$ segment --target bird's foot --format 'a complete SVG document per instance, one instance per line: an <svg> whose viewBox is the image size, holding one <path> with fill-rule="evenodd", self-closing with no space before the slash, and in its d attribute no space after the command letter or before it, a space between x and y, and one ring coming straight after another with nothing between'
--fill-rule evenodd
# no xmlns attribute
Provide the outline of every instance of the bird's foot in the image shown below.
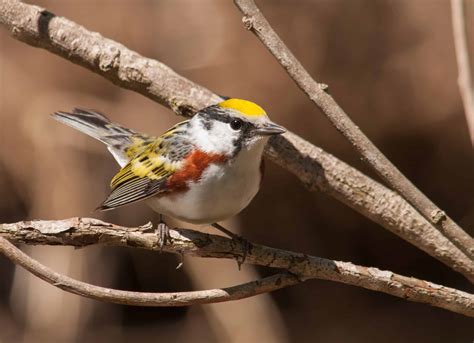
<svg viewBox="0 0 474 343"><path fill-rule="evenodd" d="M219 224L215 223L211 225L218 230L222 232L231 238L233 241L242 246L242 255L240 259L237 256L236 260L238 265L238 269L240 270L242 265L245 261L252 248L252 244L248 240L243 237L228 230Z"/></svg>
<svg viewBox="0 0 474 343"><path fill-rule="evenodd" d="M168 225L160 218L160 221L156 228L155 232L158 238L158 245L161 251L166 243L170 241L171 236L170 235L170 229Z"/></svg>

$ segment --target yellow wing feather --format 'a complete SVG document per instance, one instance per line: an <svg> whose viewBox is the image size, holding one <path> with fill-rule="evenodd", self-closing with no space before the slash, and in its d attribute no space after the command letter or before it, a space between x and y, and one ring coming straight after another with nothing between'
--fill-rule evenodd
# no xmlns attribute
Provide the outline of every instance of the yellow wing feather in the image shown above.
<svg viewBox="0 0 474 343"><path fill-rule="evenodd" d="M139 139L131 141L134 143L125 150L130 159L129 163L122 168L113 178L111 181L112 192L99 209L105 210L114 208L149 197L162 190L166 180L171 175L180 167L181 163L180 159L173 160L167 156L174 147L172 139L176 140L181 137L175 133L181 127L187 123L187 121L177 124L159 137L148 140ZM185 149L181 155L185 154L187 150Z"/></svg>

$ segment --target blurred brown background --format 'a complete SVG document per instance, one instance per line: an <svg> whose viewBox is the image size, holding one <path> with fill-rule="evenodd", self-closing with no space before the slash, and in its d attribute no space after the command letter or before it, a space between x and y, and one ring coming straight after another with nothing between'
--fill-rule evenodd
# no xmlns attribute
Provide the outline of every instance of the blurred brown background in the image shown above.
<svg viewBox="0 0 474 343"><path fill-rule="evenodd" d="M456 81L457 73L452 36L449 0L357 0L269 1L257 1L267 18L308 70L319 81L329 84L331 94L374 142L425 193L473 235L474 209L474 159ZM316 280L270 294L236 302L185 308L139 308L100 303L65 293L16 268L4 258L0 258L0 342L127 342L132 340L172 342L377 342L471 342L474 338L474 321L457 314L354 287ZM0 223L31 219L57 219L75 216L93 216L124 225L139 225L158 217L141 204L106 213L91 212L107 195L109 179L118 168L103 145L48 118L52 111L80 106L102 110L118 123L156 135L181 119L168 110L133 92L122 90L88 71L51 54L16 41L0 29ZM298 89L255 37L242 28L241 16L230 0L161 0L39 1L35 3L118 41L148 57L155 58L219 94L251 99L262 105L274 120L352 165L375 177L322 115ZM439 262L324 194L309 193L291 174L269 163L262 191L242 214L225 224L252 240L263 244L386 269L473 292L468 282ZM271 271L245 266L238 272L235 262L184 258L184 267L175 271L179 257L129 249L93 247L77 250L66 247L23 247L30 255L58 271L94 284L136 291L182 291L226 286L266 275ZM471 44L474 39L474 2L467 9Z"/></svg>

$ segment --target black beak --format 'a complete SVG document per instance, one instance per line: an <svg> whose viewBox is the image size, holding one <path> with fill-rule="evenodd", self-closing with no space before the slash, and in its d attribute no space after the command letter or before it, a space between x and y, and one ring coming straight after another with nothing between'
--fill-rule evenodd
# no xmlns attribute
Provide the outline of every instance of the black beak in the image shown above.
<svg viewBox="0 0 474 343"><path fill-rule="evenodd" d="M266 136L271 135L277 135L286 132L286 129L281 126L278 125L271 122L257 126L257 127L254 132L258 135Z"/></svg>

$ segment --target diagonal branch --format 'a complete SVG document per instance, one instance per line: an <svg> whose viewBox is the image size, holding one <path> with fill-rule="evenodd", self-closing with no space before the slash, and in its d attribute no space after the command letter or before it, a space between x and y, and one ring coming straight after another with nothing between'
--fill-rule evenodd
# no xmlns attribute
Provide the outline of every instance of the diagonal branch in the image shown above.
<svg viewBox="0 0 474 343"><path fill-rule="evenodd" d="M233 0L244 16L243 20L245 27L256 35L278 61L297 85L322 111L330 121L356 149L365 160L383 179L406 199L427 219L462 250L465 254L474 260L474 240L465 232L449 217L429 199L396 168L354 123L330 95L324 91L326 86L318 83L312 78L276 33L258 8L253 0Z"/></svg>
<svg viewBox="0 0 474 343"><path fill-rule="evenodd" d="M452 22L456 56L458 68L458 83L463 104L467 123L472 145L474 146L474 84L472 80L467 40L467 27L464 13L466 2L463 0L451 0Z"/></svg>
<svg viewBox="0 0 474 343"><path fill-rule="evenodd" d="M238 293L232 288L212 291L215 296L210 302L236 299L244 293L249 296L297 283L303 280L315 278L339 282L381 292L412 301L424 303L469 316L474 316L474 295L455 289L377 269L273 248L255 244L251 244L244 263L283 269L293 274L279 274L259 281L238 286ZM79 247L96 244L132 247L159 251L158 237L153 231L151 225L135 228L127 228L88 218L73 218L60 221L34 221L9 224L0 224L0 252L46 281L67 291L103 300L131 304L141 304L141 293L126 292L94 287L65 277L51 271L37 262L18 252L5 238L15 243L65 245ZM166 252L201 257L241 259L245 248L242 244L227 238L185 229L170 230L171 240L162 249ZM197 293L170 293L178 296L179 301L174 302L168 295L146 294L145 298L152 301L154 305L178 306L183 305ZM206 302L203 292L191 300L198 302ZM231 292L227 296L224 292ZM241 288L246 288L247 293Z"/></svg>
<svg viewBox="0 0 474 343"><path fill-rule="evenodd" d="M179 114L188 115L196 110L219 101L220 97L206 89L182 77L160 62L144 57L120 44L90 31L79 25L62 17L58 17L37 6L28 5L16 0L0 0L0 25L6 28L13 37L33 46L39 47L80 65L106 78L121 87L133 90L172 109ZM298 177L309 190L325 192L367 217L416 246L474 282L474 262L447 239L410 205L402 197L331 155L294 134L290 132L283 136L272 138L267 147L266 156Z"/></svg>

